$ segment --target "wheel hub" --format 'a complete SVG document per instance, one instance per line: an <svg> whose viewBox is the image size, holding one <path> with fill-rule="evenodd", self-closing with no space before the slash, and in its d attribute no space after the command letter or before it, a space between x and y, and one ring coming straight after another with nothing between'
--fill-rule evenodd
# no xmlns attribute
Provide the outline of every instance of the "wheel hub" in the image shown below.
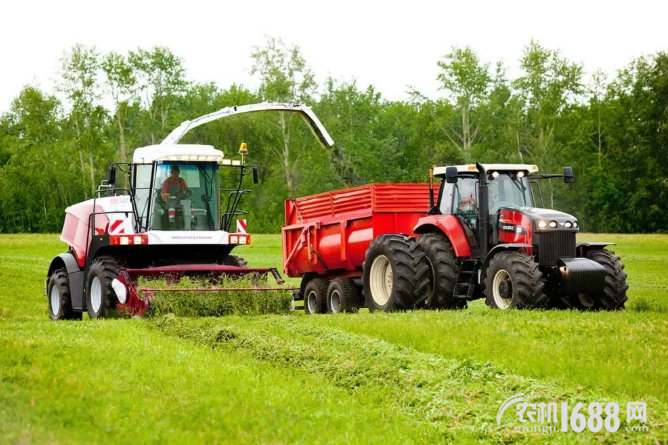
<svg viewBox="0 0 668 445"><path fill-rule="evenodd" d="M92 281L90 290L91 294L91 303L93 311L97 313L101 309L102 301L102 291L100 279L96 275Z"/></svg>
<svg viewBox="0 0 668 445"><path fill-rule="evenodd" d="M330 305L333 313L339 313L340 311L340 297L339 292L335 290L335 291L332 292L330 300Z"/></svg>
<svg viewBox="0 0 668 445"><path fill-rule="evenodd" d="M57 285L54 285L51 290L50 295L51 305L51 309L54 315L58 316L60 312L60 293L59 289Z"/></svg>
<svg viewBox="0 0 668 445"><path fill-rule="evenodd" d="M372 298L377 305L382 306L386 305L390 299L393 285L393 271L389 260L385 255L380 255L372 262L370 273L370 280L371 294Z"/></svg>
<svg viewBox="0 0 668 445"><path fill-rule="evenodd" d="M512 287L512 281L510 275L506 270L501 269L496 272L493 280L492 291L494 302L499 309L507 309L511 306L513 290Z"/></svg>
<svg viewBox="0 0 668 445"><path fill-rule="evenodd" d="M504 280L499 283L499 292L501 297L505 299L510 298L512 294L512 283L508 280Z"/></svg>
<svg viewBox="0 0 668 445"><path fill-rule="evenodd" d="M316 296L315 292L311 291L307 296L306 302L307 306L308 304L309 312L313 314L317 312L316 301Z"/></svg>

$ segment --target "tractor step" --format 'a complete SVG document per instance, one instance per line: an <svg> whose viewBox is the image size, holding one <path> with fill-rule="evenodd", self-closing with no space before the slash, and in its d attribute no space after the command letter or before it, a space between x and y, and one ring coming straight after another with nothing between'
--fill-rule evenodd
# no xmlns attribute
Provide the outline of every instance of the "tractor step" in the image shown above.
<svg viewBox="0 0 668 445"><path fill-rule="evenodd" d="M454 289L454 296L461 299L470 300L474 299L474 294L477 282L476 283L477 273L477 260L463 260L459 271Z"/></svg>

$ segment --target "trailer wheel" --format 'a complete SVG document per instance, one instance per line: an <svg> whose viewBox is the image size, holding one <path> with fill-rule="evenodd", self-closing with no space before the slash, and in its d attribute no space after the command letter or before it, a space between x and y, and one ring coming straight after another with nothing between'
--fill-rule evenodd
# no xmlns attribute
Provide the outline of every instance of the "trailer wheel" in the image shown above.
<svg viewBox="0 0 668 445"><path fill-rule="evenodd" d="M415 239L409 236L392 234L378 237L372 241L366 253L363 270L364 293L367 307L372 311L377 310L387 311L412 309L418 298L427 292L429 267L424 254Z"/></svg>
<svg viewBox="0 0 668 445"><path fill-rule="evenodd" d="M629 289L626 281L627 275L624 271L625 266L614 252L603 249L595 249L587 252L586 257L602 265L605 269L606 273L604 285L603 289L599 292L591 295L593 302L592 308L597 309L612 310L623 309L628 298L625 292Z"/></svg>
<svg viewBox="0 0 668 445"><path fill-rule="evenodd" d="M346 312L357 312L359 308L359 297L357 287L351 278L337 278L329 283L327 295L327 313L332 314Z"/></svg>
<svg viewBox="0 0 668 445"><path fill-rule="evenodd" d="M65 268L61 268L53 271L49 278L47 288L47 294L49 298L49 310L51 320L61 320L76 319L80 320L83 315L79 312L74 312L72 308L68 274Z"/></svg>
<svg viewBox="0 0 668 445"><path fill-rule="evenodd" d="M119 274L119 265L115 258L108 256L100 256L94 260L88 275L86 293L86 298L87 312L91 318L104 318L116 315L117 303L118 303L116 295L111 285L113 279L117 278Z"/></svg>
<svg viewBox="0 0 668 445"><path fill-rule="evenodd" d="M505 251L497 254L491 259L485 273L485 287L486 303L491 307L504 310L509 308L526 309L541 307L546 303L547 299L543 291L545 284L542 278L542 274L533 258L518 251Z"/></svg>
<svg viewBox="0 0 668 445"><path fill-rule="evenodd" d="M429 288L426 301L427 307L432 308L441 308L454 309L465 308L467 304L466 300L454 297L454 291L459 271L461 264L461 260L457 258L450 242L447 237L440 233L427 233L418 238L422 250L425 254L429 265L429 273L430 277Z"/></svg>
<svg viewBox="0 0 668 445"><path fill-rule="evenodd" d="M328 287L328 281L323 278L314 278L308 282L305 289L304 300L304 307L305 313L310 315L315 314L325 313L327 309L327 303L326 303Z"/></svg>

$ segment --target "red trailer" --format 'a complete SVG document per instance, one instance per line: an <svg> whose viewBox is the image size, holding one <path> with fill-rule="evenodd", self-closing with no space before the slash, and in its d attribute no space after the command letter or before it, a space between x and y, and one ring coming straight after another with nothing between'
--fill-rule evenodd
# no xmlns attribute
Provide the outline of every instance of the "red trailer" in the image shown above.
<svg viewBox="0 0 668 445"><path fill-rule="evenodd" d="M411 284L406 289L414 287L414 281L420 279L427 271L415 271L414 252L417 246L413 229L429 209L429 184L385 184L377 183L289 200L285 201L285 225L282 230L284 272L291 277L303 277L297 298L303 298L306 313L339 312L355 310L364 304L362 289L374 284L363 285L363 264L371 250L390 258L386 267L369 273L383 273L386 280L398 282L397 292L401 293L401 280L410 280ZM412 289L394 301L407 308L414 306ZM367 305L374 310L372 303L367 301Z"/></svg>

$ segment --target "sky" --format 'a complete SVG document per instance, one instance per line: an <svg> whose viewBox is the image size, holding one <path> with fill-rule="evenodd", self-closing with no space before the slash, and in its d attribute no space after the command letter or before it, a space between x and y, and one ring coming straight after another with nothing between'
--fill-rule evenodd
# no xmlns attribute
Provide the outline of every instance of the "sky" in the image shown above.
<svg viewBox="0 0 668 445"><path fill-rule="evenodd" d="M2 67L0 78L0 112L8 111L12 100L25 85L32 84L52 94L60 67L59 58L75 44L94 46L101 52L115 51L122 53L142 47L166 46L183 59L189 80L215 83L223 89L234 83L255 89L259 81L250 75L252 49L266 41L266 36L280 38L286 45L298 45L321 85L328 76L347 81L355 79L360 87L372 85L387 99L404 101L411 86L431 98L440 97L437 62L455 46L469 46L477 52L483 62L493 64L503 59L511 78L521 74L518 61L526 45L533 39L547 48L560 50L569 60L584 64L587 75L599 68L612 75L636 57L668 50L668 32L665 25L668 14L668 2L562 1L390 1L295 1L223 0L206 2L195 0L176 2L164 1L118 0L104 2L71 0L39 1L4 2L0 11L0 44Z"/></svg>

